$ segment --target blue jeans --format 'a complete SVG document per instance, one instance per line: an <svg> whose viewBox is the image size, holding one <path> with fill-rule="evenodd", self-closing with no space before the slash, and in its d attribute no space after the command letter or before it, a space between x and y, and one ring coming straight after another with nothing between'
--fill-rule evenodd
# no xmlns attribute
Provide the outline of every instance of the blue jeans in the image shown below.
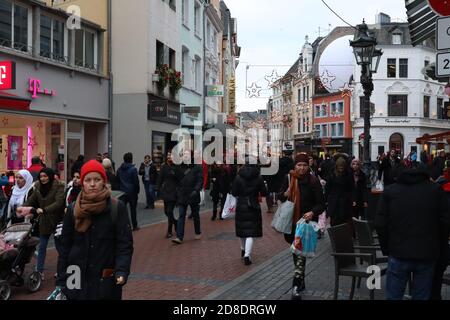
<svg viewBox="0 0 450 320"><path fill-rule="evenodd" d="M386 279L387 283L386 288L386 296L388 300L402 300L405 292L406 286L412 275L411 291L412 299L415 300L427 300L430 298L434 273L435 260L412 260L398 259L393 257L389 257L387 273Z"/></svg>
<svg viewBox="0 0 450 320"><path fill-rule="evenodd" d="M149 208L154 208L155 196L155 185L150 183L149 181L144 181L145 192L146 196L146 203Z"/></svg>
<svg viewBox="0 0 450 320"><path fill-rule="evenodd" d="M188 205L180 205L179 208L179 217L177 225L177 238L181 240L185 239L184 238L184 231ZM200 222L199 210L200 208L199 204L192 204L190 205L194 222L195 233L196 235L200 235L201 233Z"/></svg>
<svg viewBox="0 0 450 320"><path fill-rule="evenodd" d="M39 272L43 272L45 263L46 255L47 248L50 237L51 236L40 235L39 240L40 238L38 253L37 261L37 265L36 270Z"/></svg>

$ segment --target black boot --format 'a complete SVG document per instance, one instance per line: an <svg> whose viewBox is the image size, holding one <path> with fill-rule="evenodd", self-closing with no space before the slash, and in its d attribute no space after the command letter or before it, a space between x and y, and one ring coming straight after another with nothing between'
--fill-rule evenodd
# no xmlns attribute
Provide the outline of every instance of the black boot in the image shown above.
<svg viewBox="0 0 450 320"><path fill-rule="evenodd" d="M294 278L293 284L292 295L291 300L302 300L301 293L301 292L305 290L305 285L304 280L303 280L299 278Z"/></svg>

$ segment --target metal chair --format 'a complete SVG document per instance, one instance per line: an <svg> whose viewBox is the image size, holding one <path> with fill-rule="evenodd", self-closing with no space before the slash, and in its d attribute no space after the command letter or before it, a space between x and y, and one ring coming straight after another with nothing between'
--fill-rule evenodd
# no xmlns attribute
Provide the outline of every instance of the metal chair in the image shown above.
<svg viewBox="0 0 450 320"><path fill-rule="evenodd" d="M353 224L356 234L358 241L358 245L361 246L367 247L367 249L360 250L360 252L365 253L372 253L376 254L376 263L388 263L388 257L382 255L380 245L375 241L371 227L368 221L360 220L353 218Z"/></svg>
<svg viewBox="0 0 450 320"><path fill-rule="evenodd" d="M368 250L368 248L363 246L354 246L351 228L348 224L339 225L339 226L332 227L328 229L332 247L332 251L331 255L334 257L335 267L335 277L334 300L337 300L339 287L339 276L347 276L352 277L352 283L350 295L350 300L353 300L357 277L358 278L367 278L371 276L371 274L367 273L367 266L356 263L356 258L361 258L370 265L376 265L376 258L373 251L367 253L357 252L354 250ZM375 289L370 290L370 299L374 301L375 293ZM380 266L382 276L386 273L387 267L385 266Z"/></svg>

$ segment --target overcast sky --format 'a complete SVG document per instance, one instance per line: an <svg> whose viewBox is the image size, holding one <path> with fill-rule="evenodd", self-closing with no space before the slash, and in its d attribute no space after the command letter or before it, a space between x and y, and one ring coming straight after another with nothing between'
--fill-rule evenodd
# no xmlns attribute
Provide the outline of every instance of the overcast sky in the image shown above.
<svg viewBox="0 0 450 320"><path fill-rule="evenodd" d="M308 35L311 43L319 36L319 26L323 37L327 34L330 23L332 28L346 25L337 17L319 0L224 0L231 11L232 16L236 18L238 23L238 42L242 49L239 66L237 72L237 112L265 109L270 92L266 90L268 82L263 79L272 74L274 69L281 75L295 62L305 41L305 36ZM374 23L376 14L382 12L390 15L393 21L406 21L405 0L325 0L328 5L352 25L360 24L365 17L367 23ZM262 89L258 93L260 98L246 99L246 88L254 83Z"/></svg>

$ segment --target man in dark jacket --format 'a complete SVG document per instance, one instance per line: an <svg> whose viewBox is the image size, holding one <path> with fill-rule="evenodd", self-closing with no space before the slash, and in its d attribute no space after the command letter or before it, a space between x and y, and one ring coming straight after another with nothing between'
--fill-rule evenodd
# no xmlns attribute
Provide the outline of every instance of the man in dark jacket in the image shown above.
<svg viewBox="0 0 450 320"><path fill-rule="evenodd" d="M414 280L412 284L412 300L426 300L430 298L435 265L440 253L440 245L443 238L447 238L450 227L449 207L443 191L440 186L430 181L430 177L425 168L405 169L400 173L398 183L388 186L381 197L376 215L375 222L383 254L389 257L386 294L388 300L402 300L406 285L412 274Z"/></svg>
<svg viewBox="0 0 450 320"><path fill-rule="evenodd" d="M177 188L178 184L177 177L176 167L173 162L171 151L167 155L167 159L165 164L161 168L160 174L158 178L157 189L161 199L164 201L164 211L168 219L168 230L165 238L172 238L173 235L172 230L173 227L176 233L177 221L174 217L174 210L176 205L177 197Z"/></svg>
<svg viewBox="0 0 450 320"><path fill-rule="evenodd" d="M445 151L441 150L436 158L433 160L432 177L435 180L437 180L440 176L444 170L446 160Z"/></svg>
<svg viewBox="0 0 450 320"><path fill-rule="evenodd" d="M139 230L137 219L137 209L138 195L140 191L140 186L138 177L138 173L136 167L132 164L133 160L133 156L132 153L126 153L123 158L124 162L118 170L117 173L117 177L119 184L120 191L124 192L123 200L127 205L129 202L130 206L131 218L133 227L133 231Z"/></svg>
<svg viewBox="0 0 450 320"><path fill-rule="evenodd" d="M352 194L353 217L360 219L366 220L366 216L365 212L368 207L368 201L370 189L367 186L367 177L361 169L361 163L358 159L354 159L351 164L352 169L353 183L353 196Z"/></svg>
<svg viewBox="0 0 450 320"><path fill-rule="evenodd" d="M396 150L391 150L390 155L383 160L380 166L378 173L378 180L381 180L383 176L384 178L383 182L385 187L396 182L398 175L402 168L401 161L397 154Z"/></svg>
<svg viewBox="0 0 450 320"><path fill-rule="evenodd" d="M184 156L183 163L177 169L177 182L178 180L177 201L179 208L179 217L177 227L177 238L172 240L175 244L183 244L184 236L185 221L188 207L190 205L194 222L195 234L195 239L200 241L201 237L200 217L199 213L201 200L200 197L200 192L203 188L203 178L202 165L198 165L194 164L194 157L186 153Z"/></svg>
<svg viewBox="0 0 450 320"><path fill-rule="evenodd" d="M319 174L322 179L326 181L328 181L333 170L335 166L335 162L334 161L331 157L330 154L327 153L325 157L325 159L321 164L319 168Z"/></svg>
<svg viewBox="0 0 450 320"><path fill-rule="evenodd" d="M145 209L153 209L155 208L154 204L155 200L155 188L156 188L158 172L156 167L152 161L150 155L146 155L143 163L141 163L139 170L139 175L142 176L142 180L144 185L147 205Z"/></svg>

